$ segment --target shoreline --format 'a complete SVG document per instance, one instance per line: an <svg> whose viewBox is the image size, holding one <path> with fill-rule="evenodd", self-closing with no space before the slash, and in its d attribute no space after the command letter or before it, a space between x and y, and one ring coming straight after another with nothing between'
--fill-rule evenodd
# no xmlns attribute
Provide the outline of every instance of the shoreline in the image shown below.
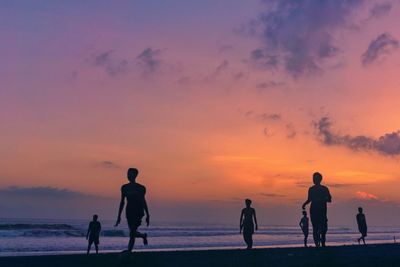
<svg viewBox="0 0 400 267"><path fill-rule="evenodd" d="M206 251L213 251L236 250L241 250L245 249L245 244L238 246L215 246L193 247L183 247L161 248L150 248L142 247L134 249L134 253L146 253L169 252ZM10 252L0 253L0 258L5 257L29 257L52 256L65 256L82 255L86 254L86 250L72 250L70 251L40 251L18 252ZM300 243L294 244L278 244L268 245L254 246L253 249L255 250L270 249L279 249L304 248L304 245ZM327 247L339 247L360 246L356 242L352 243L332 242L328 242ZM395 243L392 241L384 241L381 240L377 241L370 241L366 244L370 246L375 245L400 245L400 243ZM99 254L117 254L124 250L102 250L100 249ZM308 249L311 249L315 248L311 239L309 245ZM91 254L94 254L94 247L92 247Z"/></svg>
<svg viewBox="0 0 400 267"><path fill-rule="evenodd" d="M307 248L301 247L281 248L260 248L249 251L242 249L234 249L169 251L151 251L128 254L129 253L103 253L98 255L92 254L88 256L83 254L35 256L14 256L0 257L0 266L5 267L18 266L22 267L27 266L33 267L40 266L42 267L51 266L69 267L92 266L100 267L105 266L130 266L134 264L141 266L189 266L193 267L202 266L212 267L249 266L364 266L396 266L400 261L400 244L372 244L368 245L354 245L334 246L323 248Z"/></svg>

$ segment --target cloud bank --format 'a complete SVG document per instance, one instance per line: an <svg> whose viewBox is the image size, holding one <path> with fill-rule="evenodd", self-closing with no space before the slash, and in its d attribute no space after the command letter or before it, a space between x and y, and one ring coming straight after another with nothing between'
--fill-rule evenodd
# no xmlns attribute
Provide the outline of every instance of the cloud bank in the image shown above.
<svg viewBox="0 0 400 267"><path fill-rule="evenodd" d="M369 65L375 62L380 59L383 55L388 54L389 54L398 48L399 48L399 41L392 36L388 33L383 33L378 36L378 37L371 41L367 49L362 55L362 64L365 66Z"/></svg>
<svg viewBox="0 0 400 267"><path fill-rule="evenodd" d="M395 156L400 155L400 131L385 134L377 138L375 138L363 135L354 136L350 135L345 135L337 133L332 130L332 123L329 117L322 117L319 121L314 123L314 126L317 131L317 136L320 142L325 145L330 146L343 146L355 151L370 151L377 152L383 155L388 156Z"/></svg>
<svg viewBox="0 0 400 267"><path fill-rule="evenodd" d="M283 0L279 1L264 1L265 11L260 14L259 18L251 23L251 32L260 38L261 42L261 47L254 49L250 54L250 59L259 66L268 69L275 69L279 67L294 77L311 74L321 73L323 70L324 61L337 55L340 50L339 45L335 41L334 36L337 31L349 25L352 18L353 11L360 7L364 1L359 0L316 1L312 0ZM381 8L374 11L377 14L384 11L377 11L385 8Z"/></svg>

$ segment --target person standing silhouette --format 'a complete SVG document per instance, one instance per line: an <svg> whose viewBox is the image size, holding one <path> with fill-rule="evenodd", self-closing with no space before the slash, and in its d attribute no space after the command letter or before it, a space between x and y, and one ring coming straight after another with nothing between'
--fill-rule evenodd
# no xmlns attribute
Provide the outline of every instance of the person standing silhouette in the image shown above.
<svg viewBox="0 0 400 267"><path fill-rule="evenodd" d="M326 186L321 185L323 177L319 172L315 172L313 175L314 186L310 187L308 191L308 196L307 200L303 203L302 207L303 211L307 205L311 203L310 209L310 213L311 221L313 229L313 236L316 247L325 247L326 243L326 235L328 228L327 207L327 203L330 203L332 200L329 190Z"/></svg>
<svg viewBox="0 0 400 267"><path fill-rule="evenodd" d="M253 244L253 240L252 236L254 233L254 222L255 224L255 229L258 230L258 226L257 221L255 209L251 207L251 205L252 201L250 199L246 199L245 202L246 207L242 210L240 218L240 233L241 233L243 229L243 234L244 240L247 245L247 249L252 249ZM253 223L253 219L254 217L254 221Z"/></svg>
<svg viewBox="0 0 400 267"><path fill-rule="evenodd" d="M360 241L362 240L364 245L366 244L365 239L365 238L367 235L367 226L365 214L363 212L363 208L361 207L358 208L359 213L356 216L356 218L358 226L359 232L361 233L361 237L357 239L357 240L360 245Z"/></svg>
<svg viewBox="0 0 400 267"><path fill-rule="evenodd" d="M309 232L309 218L307 217L307 213L304 209L302 212L303 216L300 221L299 225L303 233L304 237L304 246L307 247L309 246L307 244Z"/></svg>
<svg viewBox="0 0 400 267"><path fill-rule="evenodd" d="M86 238L88 241L87 255L88 254L89 254L92 244L94 243L96 252L96 254L98 254L99 236L100 236L101 226L100 222L98 220L98 215L93 215L93 219L89 224L89 225L87 233Z"/></svg>
<svg viewBox="0 0 400 267"><path fill-rule="evenodd" d="M142 219L146 212L146 223L148 227L150 223L150 217L147 204L145 197L146 192L146 188L142 185L136 182L136 178L139 172L136 168L129 168L127 173L127 177L130 183L124 184L121 188L121 197L118 214L117 220L115 226L119 225L121 221L121 214L124 208L125 204L125 198L127 201L126 210L126 217L130 231L130 238L128 246L128 250L130 253L133 249L136 237L142 238L144 245L148 245L147 237L147 233L143 234L137 231L140 225L141 225Z"/></svg>

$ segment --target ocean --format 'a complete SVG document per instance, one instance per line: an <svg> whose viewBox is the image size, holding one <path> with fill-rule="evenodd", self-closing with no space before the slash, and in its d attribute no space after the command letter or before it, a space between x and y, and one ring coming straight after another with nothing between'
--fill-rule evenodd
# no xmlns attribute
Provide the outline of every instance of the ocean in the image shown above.
<svg viewBox="0 0 400 267"><path fill-rule="evenodd" d="M59 221L55 220L25 219L0 219L0 256L46 255L53 254L67 254L84 253L87 247L86 233L89 220L67 220ZM145 251L164 250L190 250L236 248L244 248L245 246L242 236L239 232L238 226L234 225L191 224L155 223L150 227L141 226L140 231L148 233L149 246L143 246L141 238L136 240L135 250ZM253 237L255 248L299 246L303 246L303 236L299 226L283 226L261 225ZM124 222L117 228L113 226L114 221L101 221L102 227L100 242L100 252L109 252L125 250L129 239L129 230ZM331 226L327 236L327 245L356 244L356 239L360 236L356 228L336 226ZM400 232L400 228L390 227L369 227L367 243L393 243ZM309 245L313 243L310 228Z"/></svg>

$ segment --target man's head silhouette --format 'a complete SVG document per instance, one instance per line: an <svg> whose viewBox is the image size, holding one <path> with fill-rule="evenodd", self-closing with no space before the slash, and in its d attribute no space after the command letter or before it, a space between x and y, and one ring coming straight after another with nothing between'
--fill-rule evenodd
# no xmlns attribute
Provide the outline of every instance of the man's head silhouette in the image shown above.
<svg viewBox="0 0 400 267"><path fill-rule="evenodd" d="M252 202L250 199L246 199L245 202L246 206L249 207L250 207L250 206Z"/></svg>
<svg viewBox="0 0 400 267"><path fill-rule="evenodd" d="M97 221L98 219L98 215L94 214L96 215L93 215L93 221Z"/></svg>
<svg viewBox="0 0 400 267"><path fill-rule="evenodd" d="M129 168L127 173L127 177L130 182L135 182L136 178L137 177L139 172L138 171L136 168Z"/></svg>
<svg viewBox="0 0 400 267"><path fill-rule="evenodd" d="M307 212L306 211L302 211L302 213L305 217L307 214Z"/></svg>
<svg viewBox="0 0 400 267"><path fill-rule="evenodd" d="M358 208L359 213L363 213L363 208L361 207Z"/></svg>
<svg viewBox="0 0 400 267"><path fill-rule="evenodd" d="M322 179L323 179L321 174L319 172L315 172L313 175L313 181L315 185L317 185L321 184Z"/></svg>

